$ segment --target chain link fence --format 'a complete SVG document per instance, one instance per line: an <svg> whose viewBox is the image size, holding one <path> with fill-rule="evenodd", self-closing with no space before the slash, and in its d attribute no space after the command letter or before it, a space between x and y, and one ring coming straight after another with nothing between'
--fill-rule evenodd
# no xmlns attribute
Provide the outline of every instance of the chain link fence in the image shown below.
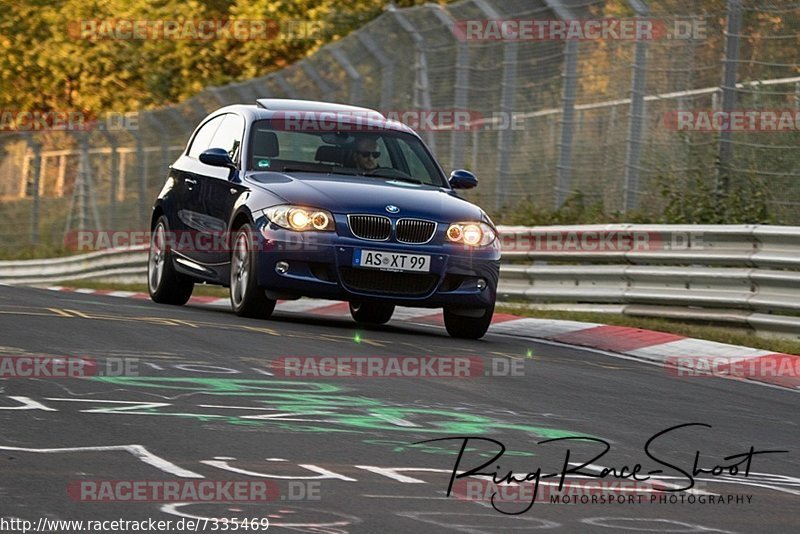
<svg viewBox="0 0 800 534"><path fill-rule="evenodd" d="M496 216L525 203L541 210L555 210L577 194L586 202L601 203L605 213L661 214L669 200L662 195L665 188L687 193L705 187L721 196L745 186L762 197L773 221L800 225L800 165L798 127L771 131L703 129L692 122L714 110L800 110L800 76L797 52L800 41L800 4L791 1L729 0L604 1L570 0L464 0L446 5L431 4L402 10L390 9L364 27L288 68L251 80L222 87L209 87L184 103L137 113L135 123L112 131L4 133L0 138L0 255L46 254L61 248L65 234L76 229L130 230L147 228L150 208L170 165L184 148L190 133L202 118L220 106L271 97L329 100L396 112L466 110L472 121L465 127L426 127L418 130L447 170L465 168L477 173L481 186L465 195ZM488 30L499 21L560 21L568 23L603 20L648 21L655 30L646 37L565 38L549 34L544 38L502 38ZM675 118L684 111L693 126L681 129Z"/></svg>

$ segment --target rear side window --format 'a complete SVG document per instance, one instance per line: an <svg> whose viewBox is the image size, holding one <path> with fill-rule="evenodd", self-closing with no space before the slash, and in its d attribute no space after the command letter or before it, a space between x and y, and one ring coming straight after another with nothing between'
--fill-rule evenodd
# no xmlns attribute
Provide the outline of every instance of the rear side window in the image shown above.
<svg viewBox="0 0 800 534"><path fill-rule="evenodd" d="M198 131L193 140L188 153L189 157L198 158L201 153L210 147L211 140L225 117L225 114L214 118L204 124Z"/></svg>

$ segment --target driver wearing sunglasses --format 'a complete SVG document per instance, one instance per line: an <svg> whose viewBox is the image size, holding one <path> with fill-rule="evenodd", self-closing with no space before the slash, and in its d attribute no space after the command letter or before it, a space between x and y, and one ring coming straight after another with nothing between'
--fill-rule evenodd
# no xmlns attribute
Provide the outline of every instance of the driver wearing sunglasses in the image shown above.
<svg viewBox="0 0 800 534"><path fill-rule="evenodd" d="M379 151L377 141L373 138L365 137L359 139L354 147L353 158L355 165L360 172L367 172L372 171L378 167L378 160L382 153Z"/></svg>

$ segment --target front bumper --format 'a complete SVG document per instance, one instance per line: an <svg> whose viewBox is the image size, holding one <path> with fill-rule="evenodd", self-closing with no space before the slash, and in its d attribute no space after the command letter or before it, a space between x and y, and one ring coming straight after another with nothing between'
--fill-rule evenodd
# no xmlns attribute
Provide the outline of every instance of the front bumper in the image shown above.
<svg viewBox="0 0 800 534"><path fill-rule="evenodd" d="M394 241L372 241L339 235L334 232L293 232L282 229L262 218L255 222L259 232L258 282L274 298L308 297L347 301L375 301L414 307L485 308L494 305L499 275L500 248L498 240L486 247L472 248L444 242L444 225L440 224L433 240L427 244L405 244ZM364 249L400 253L430 255L430 271L426 274L387 271L354 267L353 259L356 249ZM281 261L289 265L285 273L279 273L275 267Z"/></svg>

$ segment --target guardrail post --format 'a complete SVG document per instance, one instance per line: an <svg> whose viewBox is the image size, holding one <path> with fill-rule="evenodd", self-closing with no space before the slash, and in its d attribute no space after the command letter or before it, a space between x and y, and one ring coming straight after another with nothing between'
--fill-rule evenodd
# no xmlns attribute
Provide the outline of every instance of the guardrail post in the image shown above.
<svg viewBox="0 0 800 534"><path fill-rule="evenodd" d="M624 183L623 213L638 207L638 199L641 149L643 134L643 125L645 118L645 103L644 99L646 87L647 41L642 39L637 35L635 46L635 56L632 68L632 76L631 99ZM629 5L635 10L637 20L649 16L649 7L639 0L628 0Z"/></svg>

